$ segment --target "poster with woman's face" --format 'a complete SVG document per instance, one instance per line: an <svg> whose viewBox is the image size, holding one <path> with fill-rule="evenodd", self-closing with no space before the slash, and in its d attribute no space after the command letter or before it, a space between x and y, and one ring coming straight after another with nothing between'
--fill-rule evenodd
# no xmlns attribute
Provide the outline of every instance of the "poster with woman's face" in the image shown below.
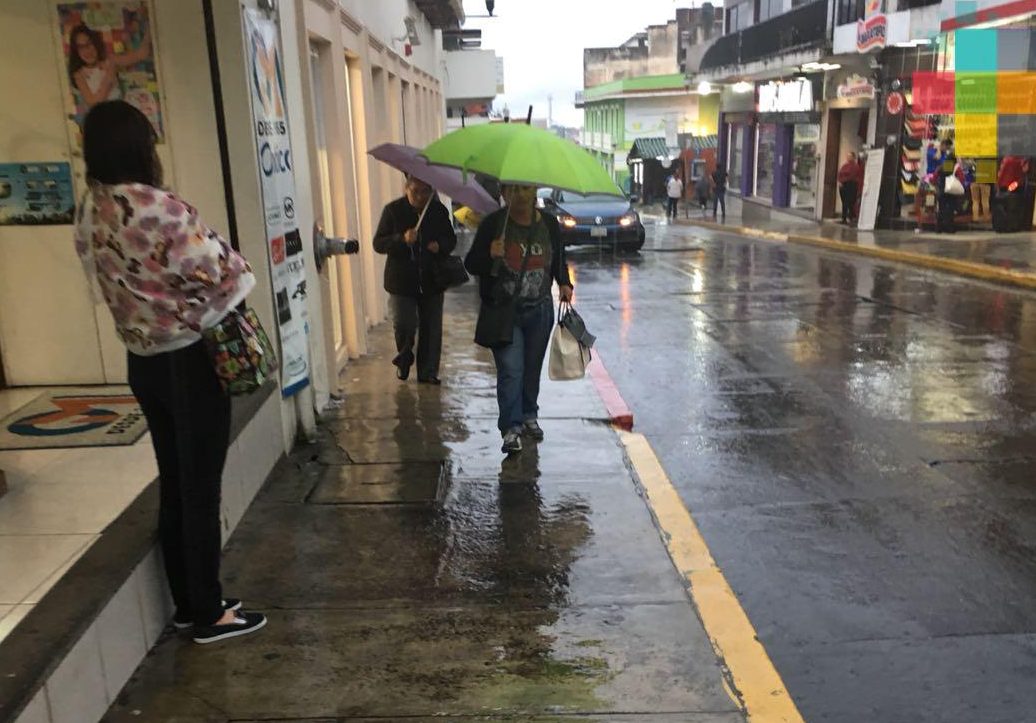
<svg viewBox="0 0 1036 723"><path fill-rule="evenodd" d="M66 3L57 5L64 54L71 96L71 111L80 127L89 109L101 101L120 99L137 106L151 121L161 144L164 135L158 82L153 53L151 19L147 0L121 0L112 2L102 1Z"/></svg>

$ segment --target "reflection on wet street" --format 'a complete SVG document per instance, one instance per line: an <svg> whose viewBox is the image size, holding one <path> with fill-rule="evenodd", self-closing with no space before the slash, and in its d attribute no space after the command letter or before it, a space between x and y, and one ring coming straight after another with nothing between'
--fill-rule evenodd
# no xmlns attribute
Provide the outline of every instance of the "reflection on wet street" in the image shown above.
<svg viewBox="0 0 1036 723"><path fill-rule="evenodd" d="M1031 718L1036 691L1036 477L1036 296L961 279L698 228L679 226L651 228L645 253L632 258L594 252L571 254L580 280L576 304L599 337L600 354L705 537L806 720L855 721L1011 721Z"/></svg>

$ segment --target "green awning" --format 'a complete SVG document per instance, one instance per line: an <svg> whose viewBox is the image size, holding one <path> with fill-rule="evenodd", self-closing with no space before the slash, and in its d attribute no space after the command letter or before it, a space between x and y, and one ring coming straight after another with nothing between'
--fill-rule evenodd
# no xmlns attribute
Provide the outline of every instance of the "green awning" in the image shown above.
<svg viewBox="0 0 1036 723"><path fill-rule="evenodd" d="M667 145L664 138L658 137L653 138L639 138L635 140L632 147L627 156L628 159L668 159L678 154L674 151L671 151Z"/></svg>

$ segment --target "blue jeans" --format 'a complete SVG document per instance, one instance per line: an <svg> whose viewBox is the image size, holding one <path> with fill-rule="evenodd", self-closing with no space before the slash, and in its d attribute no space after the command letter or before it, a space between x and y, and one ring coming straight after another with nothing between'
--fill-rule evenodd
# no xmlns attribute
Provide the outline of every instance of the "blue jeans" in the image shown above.
<svg viewBox="0 0 1036 723"><path fill-rule="evenodd" d="M503 433L537 417L541 372L554 322L553 304L549 298L534 306L516 310L512 344L493 351L497 372L497 395L499 410L498 428Z"/></svg>

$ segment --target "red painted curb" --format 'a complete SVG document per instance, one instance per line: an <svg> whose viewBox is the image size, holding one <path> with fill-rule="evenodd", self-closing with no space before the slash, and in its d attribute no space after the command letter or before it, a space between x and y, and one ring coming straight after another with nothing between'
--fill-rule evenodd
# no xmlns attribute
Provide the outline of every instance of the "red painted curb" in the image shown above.
<svg viewBox="0 0 1036 723"><path fill-rule="evenodd" d="M587 367L594 385L606 408L611 423L616 426L627 431L632 431L634 422L633 414L623 398L614 382L600 358L599 354L595 353L594 357Z"/></svg>

